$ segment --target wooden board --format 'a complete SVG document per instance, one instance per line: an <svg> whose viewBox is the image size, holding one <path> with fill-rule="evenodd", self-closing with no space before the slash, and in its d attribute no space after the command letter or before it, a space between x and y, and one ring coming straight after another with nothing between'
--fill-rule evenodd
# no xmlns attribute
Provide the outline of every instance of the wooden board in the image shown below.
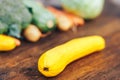
<svg viewBox="0 0 120 80"><path fill-rule="evenodd" d="M87 21L85 25L83 27L79 27L77 33L73 33L71 30L67 32L63 32L57 31L53 32L52 35L49 36L43 39L42 39L36 43L30 43L26 41L22 41L22 45L14 50L6 53L0 52L0 80L120 80L120 8L117 7L109 2L109 0L106 0L105 8L101 16L100 16L96 19L91 21ZM45 51L56 46L74 38L86 36L88 36L89 35L100 35L104 37L106 41L106 47L103 51L99 52L97 52L88 56L78 60L68 65L62 73L55 77L49 78L44 77L43 75L38 72L37 66L37 62L40 55Z"/></svg>

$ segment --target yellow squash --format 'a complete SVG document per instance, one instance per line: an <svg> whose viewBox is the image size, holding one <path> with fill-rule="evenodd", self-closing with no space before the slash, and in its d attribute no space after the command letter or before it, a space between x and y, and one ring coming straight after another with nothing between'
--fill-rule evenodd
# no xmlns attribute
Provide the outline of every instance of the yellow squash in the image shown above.
<svg viewBox="0 0 120 80"><path fill-rule="evenodd" d="M11 37L9 36L4 35L0 35L0 51L6 51L13 50L16 46L15 40Z"/></svg>
<svg viewBox="0 0 120 80"><path fill-rule="evenodd" d="M52 77L57 75L64 70L65 67L70 63L80 58L90 54L96 51L99 51L105 48L105 40L100 36L87 36L89 37L77 38L72 40L67 42L67 43L60 45L54 48L49 50L42 54L43 55L39 58L38 63L38 68L41 73L45 76L48 77Z"/></svg>

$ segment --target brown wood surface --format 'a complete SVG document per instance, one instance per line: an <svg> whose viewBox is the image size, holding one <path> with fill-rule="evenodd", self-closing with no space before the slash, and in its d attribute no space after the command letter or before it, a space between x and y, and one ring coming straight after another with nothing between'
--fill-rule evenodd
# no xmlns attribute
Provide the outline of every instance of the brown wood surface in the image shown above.
<svg viewBox="0 0 120 80"><path fill-rule="evenodd" d="M96 19L91 21L87 21L85 25L83 27L79 27L77 33L73 33L72 31L64 32L56 31L52 33L53 34L49 36L43 39L42 39L36 43L30 43L26 41L22 41L22 45L14 50L6 53L0 52L0 80L120 80L120 8L119 8L114 5L113 5L107 0L106 5L105 3L105 8L101 16L100 16ZM53 47L63 43L69 40L74 38L86 36L91 35L101 35L105 38L106 42L106 47L103 51L99 52L97 52L88 56L78 60L68 65L62 73L55 77L49 78L44 77L43 75L38 72L37 66L37 62L40 55L45 51Z"/></svg>

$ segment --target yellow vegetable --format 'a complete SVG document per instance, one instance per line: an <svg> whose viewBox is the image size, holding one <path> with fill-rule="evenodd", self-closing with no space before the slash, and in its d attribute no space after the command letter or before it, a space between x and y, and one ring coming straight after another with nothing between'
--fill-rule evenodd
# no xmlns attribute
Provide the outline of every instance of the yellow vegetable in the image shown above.
<svg viewBox="0 0 120 80"><path fill-rule="evenodd" d="M38 63L38 69L44 76L48 77L52 77L57 75L62 72L67 65L72 62L80 58L90 54L96 51L99 51L105 48L105 40L100 36L90 36L86 37L74 39L64 44L58 46L54 48L49 50L42 54L43 55L39 58Z"/></svg>
<svg viewBox="0 0 120 80"><path fill-rule="evenodd" d="M13 38L9 36L4 35L0 35L0 51L7 51L12 50L16 47L16 43L14 39L15 38Z"/></svg>

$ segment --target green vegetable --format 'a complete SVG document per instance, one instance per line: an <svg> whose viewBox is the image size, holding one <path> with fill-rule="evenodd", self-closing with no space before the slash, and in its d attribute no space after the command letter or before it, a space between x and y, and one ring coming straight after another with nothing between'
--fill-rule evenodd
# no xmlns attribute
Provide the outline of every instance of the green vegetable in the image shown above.
<svg viewBox="0 0 120 80"><path fill-rule="evenodd" d="M24 4L27 6L33 17L33 24L37 25L38 28L43 32L48 32L54 30L56 25L56 19L54 15L46 9L39 3L35 1L31 0L23 0Z"/></svg>
<svg viewBox="0 0 120 80"><path fill-rule="evenodd" d="M65 10L69 12L84 18L87 19L93 19L100 15L100 14L102 11L104 3L104 0L70 0L72 1L68 0L61 0L62 5Z"/></svg>
<svg viewBox="0 0 120 80"><path fill-rule="evenodd" d="M8 29L8 26L5 24L1 22L0 23L0 34L6 33Z"/></svg>
<svg viewBox="0 0 120 80"><path fill-rule="evenodd" d="M21 32L22 28L21 30L22 27L18 26L18 24L14 24L10 26L8 31L8 35L14 35L16 37L20 38L21 36L20 37Z"/></svg>
<svg viewBox="0 0 120 80"><path fill-rule="evenodd" d="M19 38L21 37L20 33L21 34L22 29L26 28L28 26L32 19L32 17L30 13L21 0L17 1L19 0L0 0L0 20L1 24L5 24L5 25L9 27L7 28L4 27L6 26L1 26L5 28L1 28L4 29L0 32L3 33L7 31L7 34L15 37Z"/></svg>

